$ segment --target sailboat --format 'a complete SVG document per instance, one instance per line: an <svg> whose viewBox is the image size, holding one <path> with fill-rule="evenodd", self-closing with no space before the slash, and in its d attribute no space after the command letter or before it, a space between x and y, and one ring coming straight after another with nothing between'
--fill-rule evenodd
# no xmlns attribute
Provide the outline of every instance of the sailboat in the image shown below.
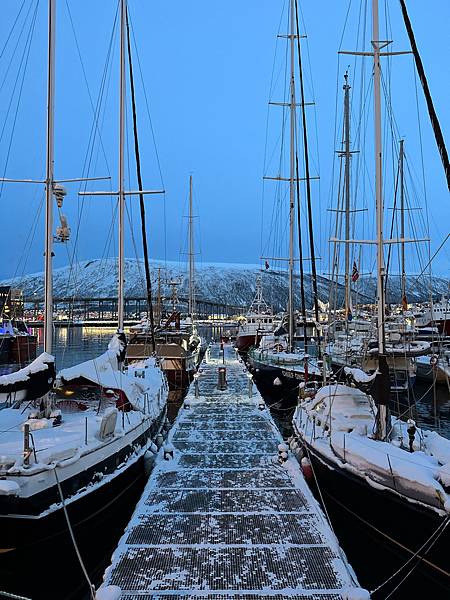
<svg viewBox="0 0 450 600"><path fill-rule="evenodd" d="M247 312L243 321L239 325L235 341L235 345L240 353L245 353L253 346L257 347L261 340L262 336L273 333L276 328L277 323L273 312L264 300L262 289L262 282L261 277L257 277L255 296Z"/></svg>
<svg viewBox="0 0 450 600"><path fill-rule="evenodd" d="M37 555L50 539L53 552L68 533L68 517L73 528L94 526L98 519L103 519L105 510L112 511L125 492L129 494L143 484L153 440L163 426L168 392L166 380L155 359L151 358L138 368L123 370L126 340L123 328L124 309L124 201L126 192L124 187L125 99L125 26L127 5L126 0L120 0L120 79L119 188L119 244L118 329L105 353L100 357L60 371L51 391L26 404L18 401L11 407L0 411L2 435L0 439L0 555L3 561L18 561L23 552L28 556L32 547ZM47 375L53 367L52 346L52 212L55 187L53 176L53 128L56 0L49 0L48 23L48 49L47 170L46 188L47 204L46 233L46 290L44 344L45 351L37 367L30 366L30 378L37 372Z"/></svg>
<svg viewBox="0 0 450 600"><path fill-rule="evenodd" d="M331 382L319 389L315 395L300 402L293 417L294 437L291 444L305 470L313 468L314 476L328 510L345 516L355 527L359 527L384 546L401 561L401 566L392 576L394 585L399 584L416 568L439 585L440 590L450 590L450 561L448 551L450 536L450 442L437 433L418 428L411 418L406 422L389 414L390 381L385 332L385 267L383 227L383 166L380 81L382 56L392 54L383 49L390 42L380 41L378 1L372 0L372 49L363 55L373 57L373 84L375 143L375 180L377 269L378 369L371 375L358 368L346 367L347 385Z"/></svg>
<svg viewBox="0 0 450 600"><path fill-rule="evenodd" d="M289 244L288 273L289 284L287 314L287 329L279 328L270 334L262 335L259 346L250 349L247 355L248 364L255 374L257 383L269 385L272 392L276 390L284 403L295 403L300 383L322 378L322 366L315 357L311 356L309 351L320 351L316 343L311 344L308 329L308 320L306 312L304 286L303 256L301 234L299 173L296 138L297 122L297 105L302 107L302 126L309 232L315 317L314 321L315 327L314 335L317 342L319 335L319 313L312 220L309 165L303 81L300 48L300 37L298 21L298 9L296 0L290 0L290 33L286 36L290 49L290 69L289 102L276 104L289 107L290 122L289 168L289 178L279 177L267 177L270 179L289 182ZM294 269L295 257L294 244L296 221L299 240L299 254L300 284L302 300L302 316L296 315L294 296ZM300 104L296 100L296 56L299 64ZM303 342L303 348L296 348L297 329Z"/></svg>
<svg viewBox="0 0 450 600"><path fill-rule="evenodd" d="M198 333L195 321L195 263L194 232L193 195L193 178L190 174L189 183L189 207L188 224L189 249L188 282L188 316L182 323L181 314L177 308L177 303L175 293L177 282L170 282L174 291L173 298L173 309L164 322L160 319L161 310L158 306L158 322L152 325L152 321L147 319L131 329L132 333L126 354L127 362L133 366L147 356L157 356L168 381L171 391L179 391L185 389L193 379L205 348L202 340Z"/></svg>
<svg viewBox="0 0 450 600"><path fill-rule="evenodd" d="M343 148L339 155L344 159L344 208L336 208L336 231L342 228L341 215L344 216L344 240L331 239L335 246L333 256L337 256L337 244L343 242L345 246L344 280L345 288L343 313L340 318L336 314L336 310L327 328L329 341L326 352L336 377L341 381L345 380L345 366L356 367L370 373L376 372L378 361L377 321L370 314L363 318L353 315L352 284L359 279L359 272L355 260L352 267L350 258L352 242L350 232L353 227L351 216L356 210L352 210L350 201L351 157L353 153L350 149L350 88L347 71L344 76L344 125ZM385 318L384 328L385 334L385 353L390 372L392 393L407 393L415 384L416 370L415 358L429 354L432 350L428 341L415 339L416 330L410 323L407 314L405 253L405 242L401 241L401 296L403 308L402 312ZM400 140L398 174L400 193L400 239L405 241L404 140Z"/></svg>

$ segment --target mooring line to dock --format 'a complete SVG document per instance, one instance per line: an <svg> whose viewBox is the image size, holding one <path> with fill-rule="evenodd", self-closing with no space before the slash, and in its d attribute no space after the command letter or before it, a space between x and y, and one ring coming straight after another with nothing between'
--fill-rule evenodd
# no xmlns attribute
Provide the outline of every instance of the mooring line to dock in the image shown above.
<svg viewBox="0 0 450 600"><path fill-rule="evenodd" d="M94 585L90 581L89 575L85 566L79 549L77 544L68 513L65 501L57 473L57 468L55 465L54 471L55 477L60 498L62 505L63 511L69 532L73 545L76 554L81 568L90 590L90 595L93 600L95 600L95 589Z"/></svg>
<svg viewBox="0 0 450 600"><path fill-rule="evenodd" d="M16 600L31 600L31 599L26 597L3 591L0 590L0 596Z"/></svg>

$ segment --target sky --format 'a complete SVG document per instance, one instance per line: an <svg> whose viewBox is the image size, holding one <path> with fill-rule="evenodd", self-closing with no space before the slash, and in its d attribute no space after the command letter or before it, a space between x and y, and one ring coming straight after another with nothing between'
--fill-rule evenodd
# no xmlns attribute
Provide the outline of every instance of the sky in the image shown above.
<svg viewBox="0 0 450 600"><path fill-rule="evenodd" d="M131 21L144 187L167 192L146 197L150 252L153 258L172 260L186 259L188 179L193 174L197 250L203 262L258 263L262 253L279 250L273 238L286 236L282 218L286 195L261 178L276 173L281 109L273 106L268 112L268 100L283 101L285 40L276 36L285 32L286 3L281 0L174 1L154 0L128 0ZM111 180L83 184L83 189L113 189L117 188L118 75L118 35L112 36L117 0L57 0L55 178L111 176ZM302 42L306 83L305 99L316 102L308 115L313 174L321 179L312 183L316 251L323 261L318 270L325 273L331 222L327 209L336 202L336 154L341 116L343 74L348 64L356 87L359 72L352 57L338 57L338 50L362 49L357 31L361 20L360 0L300 0L303 33L308 35ZM41 179L45 172L46 42L47 9L45 0L3 0L0 24L0 175L12 178ZM392 103L399 135L405 137L413 182L410 192L428 218L432 255L447 234L450 215L448 191L420 87L417 104L412 56L392 58ZM43 185L5 184L1 190L2 220L0 278L43 270ZM450 3L440 0L409 0L407 4L444 136L450 146L450 114L449 107ZM55 244L55 268L73 261L116 254L115 200L108 197L79 198L79 184L68 184L63 208L73 232L68 245ZM397 0L380 1L382 24L388 23L394 51L410 49ZM370 208L373 144L369 117L357 150L368 153L362 168L368 183L359 186L360 201ZM127 257L141 256L137 197L128 201ZM127 185L136 190L132 146L132 129L128 126ZM433 262L435 273L449 276L449 244ZM93 127L94 109L100 92L111 39L112 44L97 127ZM362 218L361 231L368 235L374 219L370 209ZM388 209L394 185L387 178L385 200ZM428 251L424 245L422 259L412 267L417 272L427 261ZM384 18L384 5L389 6L389 19ZM95 133L93 149L90 145L92 129ZM284 164L277 168L287 174ZM130 107L126 119L131 124Z"/></svg>

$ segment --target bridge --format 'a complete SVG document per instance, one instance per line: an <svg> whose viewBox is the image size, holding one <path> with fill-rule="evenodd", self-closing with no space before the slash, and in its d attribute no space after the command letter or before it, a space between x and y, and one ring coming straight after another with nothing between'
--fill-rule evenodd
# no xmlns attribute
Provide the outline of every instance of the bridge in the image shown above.
<svg viewBox="0 0 450 600"><path fill-rule="evenodd" d="M55 297L54 302L54 313L56 321L60 315L64 315L64 322L76 323L80 321L84 323L95 322L115 322L117 318L117 299L104 297L98 298L85 298ZM231 318L243 314L247 311L247 307L234 305L196 298L196 315L198 319L221 318ZM130 297L125 299L125 320L130 321L138 321L147 314L147 299L142 297ZM27 310L32 312L34 320L38 321L43 312L43 298L28 297L24 299L24 304ZM186 312L189 299L179 296L177 307L182 312ZM155 303L153 309L156 314L157 308Z"/></svg>

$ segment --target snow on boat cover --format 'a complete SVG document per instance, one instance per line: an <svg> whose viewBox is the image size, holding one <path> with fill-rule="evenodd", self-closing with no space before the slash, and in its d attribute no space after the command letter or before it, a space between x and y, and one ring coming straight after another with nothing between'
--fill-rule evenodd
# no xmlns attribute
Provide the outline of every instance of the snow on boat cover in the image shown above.
<svg viewBox="0 0 450 600"><path fill-rule="evenodd" d="M191 598L228 599L263 597L328 600L369 598L369 594L358 587L356 578L299 469L298 463L290 457L259 393L248 391L250 379L242 362L236 358L231 347L225 346L225 365L217 345L210 348L199 372L199 398L195 397L193 384L166 443L160 451L155 468L106 572L103 585L97 592L96 600L129 599ZM224 391L217 390L217 369L226 367L228 388Z"/></svg>

